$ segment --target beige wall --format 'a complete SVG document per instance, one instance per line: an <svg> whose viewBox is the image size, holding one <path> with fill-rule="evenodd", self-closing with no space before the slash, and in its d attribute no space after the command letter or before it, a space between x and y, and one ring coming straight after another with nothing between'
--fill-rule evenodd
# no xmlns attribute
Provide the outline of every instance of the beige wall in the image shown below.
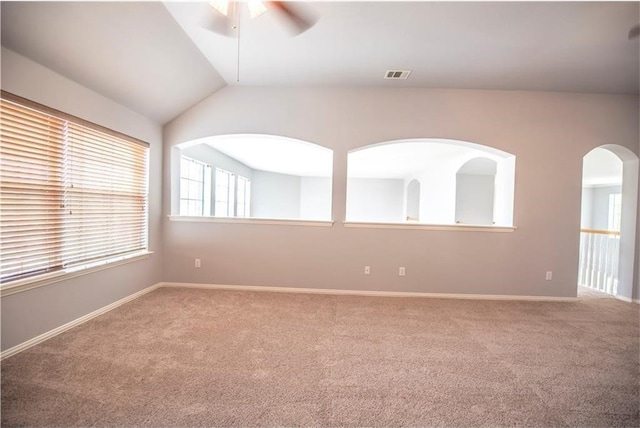
<svg viewBox="0 0 640 428"><path fill-rule="evenodd" d="M116 267L3 297L1 302L2 338L2 350L5 350L101 308L151 285L161 281L161 217L162 131L161 126L140 115L9 50L2 48L1 61L1 85L4 90L123 133L150 143L150 155L149 238L150 250L155 253L147 259Z"/></svg>
<svg viewBox="0 0 640 428"><path fill-rule="evenodd" d="M275 286L453 293L498 294L566 297L576 295L580 211L582 158L588 151L603 144L620 144L638 154L638 98L633 96L495 91L404 89L362 89L227 87L205 100L164 127L165 152L175 144L206 136L239 133L264 133L307 140L334 150L333 217L336 222L332 228L262 225L198 223L164 221L165 260L163 273L164 281ZM355 148L384 141L424 137L449 138L487 145L517 155L514 223L518 230L512 233L356 229L344 227L347 152ZM169 176L164 175L164 213L169 214ZM397 277L398 266L406 266L406 277ZM202 268L194 269L193 258L202 258ZM372 267L371 276L362 275L364 264ZM545 271L553 271L553 281L545 281ZM168 156L163 167L169 171Z"/></svg>
<svg viewBox="0 0 640 428"><path fill-rule="evenodd" d="M2 89L151 143L150 176L150 249L155 252L150 258L1 298L3 351L161 281L401 291L560 296L574 296L576 281L582 156L601 144L620 144L638 154L638 97L576 94L404 89L347 89L227 88L199 104L165 127L163 164L162 129L158 124L3 47L1 57ZM376 142L419 137L453 138L492 146L516 155L515 233L349 229L341 225L345 214L347 151ZM169 147L199 137L230 133L265 133L307 140L334 149L333 228L315 227L171 222L164 216L169 213ZM407 276L397 277L397 266L406 266ZM202 258L202 269L193 269L194 257ZM544 281L546 270L554 271L554 281ZM372 266L371 276L362 275L363 265ZM634 298L640 297L636 283Z"/></svg>

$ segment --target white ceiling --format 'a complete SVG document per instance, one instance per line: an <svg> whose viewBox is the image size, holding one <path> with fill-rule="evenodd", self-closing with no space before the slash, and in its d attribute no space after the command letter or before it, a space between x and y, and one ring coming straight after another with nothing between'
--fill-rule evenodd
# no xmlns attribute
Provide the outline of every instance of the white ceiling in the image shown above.
<svg viewBox="0 0 640 428"><path fill-rule="evenodd" d="M165 123L225 85L349 86L420 87L596 92L637 94L639 85L640 42L627 40L628 30L639 20L639 2L321 2L296 4L317 19L317 24L308 31L292 38L272 10L253 20L242 14L240 41L205 30L202 25L218 13L206 3L169 2L2 2L2 45L161 123ZM389 81L382 78L387 69L413 69L407 81Z"/></svg>
<svg viewBox="0 0 640 428"><path fill-rule="evenodd" d="M290 37L272 11L251 20L241 7L240 31L239 85L316 85L399 86L453 88L632 93L638 93L638 72L639 52L638 41L627 40L628 30L640 20L638 3L588 2L361 2L319 2L302 4L306 12L318 18L317 24L308 31L296 37ZM174 2L164 4L195 43L229 84L237 84L238 58L238 40L203 29L203 17L215 17L218 13L206 4ZM384 72L390 69L414 70L406 81L383 80Z"/></svg>
<svg viewBox="0 0 640 428"><path fill-rule="evenodd" d="M623 163L615 154L608 150L601 148L596 148L588 153L584 158L583 165L583 186L588 187L614 185L622 185Z"/></svg>
<svg viewBox="0 0 640 428"><path fill-rule="evenodd" d="M381 144L351 151L348 156L348 176L358 178L386 178L407 179L429 171L436 171L440 168L450 169L453 164L458 164L474 157L481 157L497 160L511 155L487 147L486 150L481 150L478 145L451 140L433 139L415 139ZM480 173L480 171L470 170L466 173Z"/></svg>
<svg viewBox="0 0 640 428"><path fill-rule="evenodd" d="M469 159L498 160L512 155L489 148L482 149L473 144L451 140L431 139L397 141L370 146L351 151L348 156L348 177L353 178L387 178L404 179L443 167L450 168L452 164L460 164ZM333 170L333 151L324 147L300 140L277 136L250 134L236 134L210 137L184 143L178 147L189 147L201 144L205 144L255 170L306 177L331 177ZM487 169L487 165L473 166L464 170L467 174L495 174L495 161Z"/></svg>
<svg viewBox="0 0 640 428"><path fill-rule="evenodd" d="M318 145L290 138L261 135L238 135L211 137L188 143L188 145L205 143L217 150L255 170L265 171L298 176L325 177L331 177L333 170L333 151Z"/></svg>

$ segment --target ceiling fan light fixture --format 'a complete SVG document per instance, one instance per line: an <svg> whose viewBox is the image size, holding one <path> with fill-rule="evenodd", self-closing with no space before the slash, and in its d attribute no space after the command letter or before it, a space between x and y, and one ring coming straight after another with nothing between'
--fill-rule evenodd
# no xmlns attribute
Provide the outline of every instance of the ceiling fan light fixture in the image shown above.
<svg viewBox="0 0 640 428"><path fill-rule="evenodd" d="M247 4L251 18L254 18L259 16L268 10L267 9L267 8L262 0L248 0Z"/></svg>
<svg viewBox="0 0 640 428"><path fill-rule="evenodd" d="M228 16L229 1L227 0L211 0L209 3L212 7L221 13L225 16Z"/></svg>

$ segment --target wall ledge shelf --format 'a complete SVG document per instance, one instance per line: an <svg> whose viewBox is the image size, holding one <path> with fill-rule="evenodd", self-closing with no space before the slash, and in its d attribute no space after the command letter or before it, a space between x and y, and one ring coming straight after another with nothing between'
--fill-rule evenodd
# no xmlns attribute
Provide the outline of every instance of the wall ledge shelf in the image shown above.
<svg viewBox="0 0 640 428"><path fill-rule="evenodd" d="M449 224L406 223L380 222L362 222L344 221L343 226L347 228L389 229L425 230L451 231L468 232L481 232L504 233L514 232L517 227L509 226L475 225Z"/></svg>
<svg viewBox="0 0 640 428"><path fill-rule="evenodd" d="M334 222L332 221L310 220L288 219L249 218L229 217L217 217L195 216L190 216L168 215L169 221L188 222L219 223L234 224L272 225L293 226L318 227L332 227Z"/></svg>
<svg viewBox="0 0 640 428"><path fill-rule="evenodd" d="M146 249L135 253L122 256L118 256L72 268L65 269L41 275L25 278L0 285L0 297L5 297L17 293L52 284L58 282L89 274L118 266L135 262L148 258L155 253Z"/></svg>

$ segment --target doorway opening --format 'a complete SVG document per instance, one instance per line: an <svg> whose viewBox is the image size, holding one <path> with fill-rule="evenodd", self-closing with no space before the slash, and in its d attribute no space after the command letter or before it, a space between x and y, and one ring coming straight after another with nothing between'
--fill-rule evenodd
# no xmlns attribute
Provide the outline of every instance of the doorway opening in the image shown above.
<svg viewBox="0 0 640 428"><path fill-rule="evenodd" d="M614 296L629 299L633 298L633 282L636 224L638 180L638 157L623 146L607 145L593 149L584 156L583 164L581 219L578 285Z"/></svg>

